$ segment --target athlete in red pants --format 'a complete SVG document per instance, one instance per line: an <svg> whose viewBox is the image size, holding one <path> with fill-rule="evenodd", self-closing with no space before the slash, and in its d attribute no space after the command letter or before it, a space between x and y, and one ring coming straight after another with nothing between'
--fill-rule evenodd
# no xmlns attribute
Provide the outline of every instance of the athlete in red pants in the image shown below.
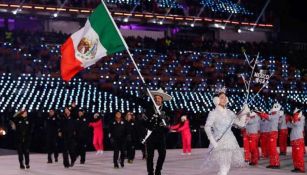
<svg viewBox="0 0 307 175"><path fill-rule="evenodd" d="M243 138L243 142L244 154L245 162L250 162L251 160L251 154L250 150L248 137L247 134L246 128L242 128L244 129L241 129L241 134Z"/></svg>
<svg viewBox="0 0 307 175"><path fill-rule="evenodd" d="M305 150L304 141L304 134L303 136L304 127L305 123L304 125L305 118L302 114L302 112L297 109L295 109L291 122L288 123L288 125L291 129L292 128L290 135L290 139L292 148L292 155L294 168L292 171L292 172L301 173L305 173L304 156L304 148Z"/></svg>
<svg viewBox="0 0 307 175"><path fill-rule="evenodd" d="M269 128L270 134L269 147L269 151L270 165L267 166L267 168L278 169L280 168L280 160L279 155L277 151L277 147L278 131L278 125L281 114L280 108L281 110L281 106L279 103L275 103L273 106L273 107L270 112L269 118L268 120L270 124L270 130Z"/></svg>
<svg viewBox="0 0 307 175"><path fill-rule="evenodd" d="M93 127L93 144L97 152L96 154L103 154L104 147L103 146L103 123L101 118L100 118L98 113L95 113L94 116L94 121L89 124L89 126Z"/></svg>
<svg viewBox="0 0 307 175"><path fill-rule="evenodd" d="M268 143L269 145L269 126L268 115L264 113L258 113L258 115L261 119L260 124L260 139L261 153L261 157L264 158L268 158L269 156Z"/></svg>
<svg viewBox="0 0 307 175"><path fill-rule="evenodd" d="M270 134L269 147L269 151L270 165L266 167L268 168L279 169L280 167L280 162L279 155L277 151L277 146L278 132L276 131L271 131Z"/></svg>
<svg viewBox="0 0 307 175"><path fill-rule="evenodd" d="M260 117L254 112L252 112L248 118L248 121L246 125L246 131L248 142L248 149L250 152L250 161L249 165L253 166L258 165L259 155L259 151L258 146L260 134L259 135L260 123Z"/></svg>
<svg viewBox="0 0 307 175"><path fill-rule="evenodd" d="M279 139L279 143L280 151L280 155L286 155L287 151L287 145L288 133L288 129L286 121L286 116L283 114L281 114L281 118L280 118L278 127L279 131L278 130L279 136L278 135Z"/></svg>
<svg viewBox="0 0 307 175"><path fill-rule="evenodd" d="M181 117L181 122L179 124L171 126L170 129L173 130L178 131L176 132L181 132L182 141L183 149L183 153L181 154L185 155L186 154L191 155L191 135L189 121L185 115Z"/></svg>
<svg viewBox="0 0 307 175"><path fill-rule="evenodd" d="M248 149L250 152L250 154L251 156L249 165L253 166L258 165L259 156L259 152L258 145L260 134L259 135L260 123L260 117L254 112L252 112L249 117L248 120L246 127L248 142Z"/></svg>

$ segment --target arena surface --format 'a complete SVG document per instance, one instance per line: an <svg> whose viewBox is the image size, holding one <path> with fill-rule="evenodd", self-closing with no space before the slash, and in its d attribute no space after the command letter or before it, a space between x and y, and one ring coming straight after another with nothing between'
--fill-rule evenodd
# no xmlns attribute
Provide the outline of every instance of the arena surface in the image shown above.
<svg viewBox="0 0 307 175"><path fill-rule="evenodd" d="M125 168L114 169L112 160L113 152L107 151L101 156L96 156L94 152L88 152L87 157L86 164L82 165L77 161L74 167L67 169L64 168L62 162L62 155L59 156L59 163L47 164L46 154L30 154L31 164L31 169L27 170L20 170L16 152L9 150L1 150L0 163L0 170L2 175L15 175L19 174L32 175L89 175L97 174L104 175L112 175L116 174L121 175L146 175L146 161L141 159L142 157L141 152L137 150L136 159L133 164L125 163ZM204 155L205 149L194 149L192 156L180 156L181 150L167 150L167 154L166 159L162 173L165 175L213 175L217 173L217 169L203 171L200 168L204 159ZM273 170L264 168L268 165L268 160L260 160L260 163L258 167L249 167L232 169L229 175L281 175L293 174L289 171L293 169L290 151L288 156L281 156L281 170ZM307 156L306 154L305 159L307 165ZM156 151L155 155L157 155Z"/></svg>

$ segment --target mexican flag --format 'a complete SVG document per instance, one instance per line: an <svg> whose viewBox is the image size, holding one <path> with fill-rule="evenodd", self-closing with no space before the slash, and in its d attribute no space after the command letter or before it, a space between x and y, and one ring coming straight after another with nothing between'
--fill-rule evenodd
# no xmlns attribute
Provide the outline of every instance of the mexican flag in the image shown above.
<svg viewBox="0 0 307 175"><path fill-rule="evenodd" d="M61 63L61 75L64 81L68 81L80 71L94 64L98 61L103 57L109 55L128 49L127 45L124 40L120 33L105 4L102 2L94 11L90 16L87 21L84 27L70 36L67 40L61 47L61 52L62 56Z"/></svg>

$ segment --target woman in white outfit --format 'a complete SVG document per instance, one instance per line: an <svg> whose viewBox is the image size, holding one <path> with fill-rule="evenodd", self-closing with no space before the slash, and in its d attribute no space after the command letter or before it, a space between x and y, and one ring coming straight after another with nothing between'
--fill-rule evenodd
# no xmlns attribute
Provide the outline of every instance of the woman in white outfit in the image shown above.
<svg viewBox="0 0 307 175"><path fill-rule="evenodd" d="M205 127L205 131L207 135L210 142L209 148L214 148L208 158L207 156L208 163L206 163L206 166L218 166L219 170L218 175L227 175L231 167L242 167L246 165L245 163L242 149L240 148L236 139L231 129L231 125L234 125L238 127L244 127L246 124L246 114L250 112L247 105L244 106L243 112L237 116L235 113L225 107L229 101L224 91L219 92L213 100L216 108L209 113L206 123ZM224 137L222 136L225 131Z"/></svg>

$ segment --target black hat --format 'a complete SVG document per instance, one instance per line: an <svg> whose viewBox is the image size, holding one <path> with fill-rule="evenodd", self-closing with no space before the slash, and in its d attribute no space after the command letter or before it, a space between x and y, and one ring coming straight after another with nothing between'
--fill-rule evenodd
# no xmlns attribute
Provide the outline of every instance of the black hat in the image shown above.
<svg viewBox="0 0 307 175"><path fill-rule="evenodd" d="M81 112L85 112L85 109L81 107L80 107L78 111Z"/></svg>
<svg viewBox="0 0 307 175"><path fill-rule="evenodd" d="M68 106L66 106L65 109L68 109L70 112L72 110L72 106L70 105Z"/></svg>
<svg viewBox="0 0 307 175"><path fill-rule="evenodd" d="M51 110L55 111L55 109L56 108L52 107L50 109L49 107L49 112Z"/></svg>
<svg viewBox="0 0 307 175"><path fill-rule="evenodd" d="M123 112L120 110L115 110L115 114L118 112L122 114Z"/></svg>

